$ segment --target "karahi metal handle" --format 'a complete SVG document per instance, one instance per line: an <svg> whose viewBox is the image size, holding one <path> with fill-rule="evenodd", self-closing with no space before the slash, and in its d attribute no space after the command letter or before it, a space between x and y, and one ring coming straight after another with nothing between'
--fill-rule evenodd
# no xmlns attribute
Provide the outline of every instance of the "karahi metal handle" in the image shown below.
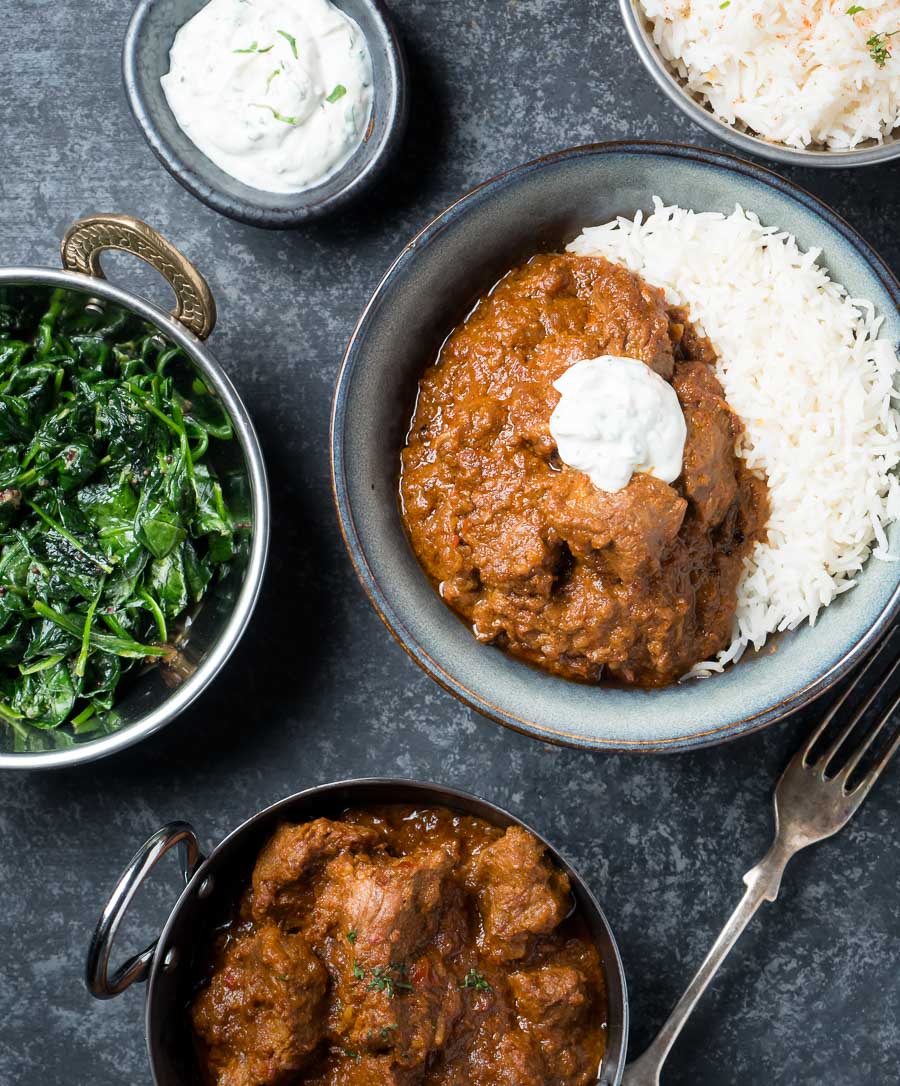
<svg viewBox="0 0 900 1086"><path fill-rule="evenodd" d="M189 260L148 224L132 216L101 214L80 219L69 228L61 242L61 260L66 270L97 278L105 278L100 261L103 252L112 249L131 253L149 264L165 278L174 292L177 304L171 315L201 340L210 336L216 322L216 306L208 283Z"/></svg>
<svg viewBox="0 0 900 1086"><path fill-rule="evenodd" d="M159 860L173 847L179 848L182 876L186 885L203 860L195 831L188 823L176 821L161 828L142 845L118 880L107 902L93 935L87 957L85 980L89 992L97 999L113 998L135 983L146 981L157 949L156 940L142 952L130 958L110 975L110 960L116 934L136 893Z"/></svg>

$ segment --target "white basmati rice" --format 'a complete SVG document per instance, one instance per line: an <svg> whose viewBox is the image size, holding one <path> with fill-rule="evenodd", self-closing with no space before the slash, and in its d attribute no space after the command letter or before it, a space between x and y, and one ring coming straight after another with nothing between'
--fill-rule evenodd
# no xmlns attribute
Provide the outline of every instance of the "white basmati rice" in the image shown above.
<svg viewBox="0 0 900 1086"><path fill-rule="evenodd" d="M796 628L849 588L872 550L879 559L896 560L889 552L886 526L900 515L900 485L893 471L900 461L900 432L893 402L900 361L891 342L877 338L882 321L869 301L851 298L817 262L821 250L802 251L793 236L761 225L757 217L737 206L731 215L692 212L654 200L654 213L586 229L568 248L581 255L600 255L623 264L664 290L669 304L689 306L692 319L710 339L718 357L717 372L728 401L747 427L737 449L749 468L768 478L770 507L767 542L758 544L745 562L731 644L712 662L705 662L693 672L720 671L750 645L760 648L771 632Z"/></svg>
<svg viewBox="0 0 900 1086"><path fill-rule="evenodd" d="M900 0L867 4L851 15L847 0L654 0L641 0L656 45L692 93L706 101L720 121L746 128L767 139L800 148L817 144L835 150L847 150L870 138L882 141L900 121L900 43L900 36L886 37L900 27ZM882 67L873 58L872 36L888 53Z"/></svg>

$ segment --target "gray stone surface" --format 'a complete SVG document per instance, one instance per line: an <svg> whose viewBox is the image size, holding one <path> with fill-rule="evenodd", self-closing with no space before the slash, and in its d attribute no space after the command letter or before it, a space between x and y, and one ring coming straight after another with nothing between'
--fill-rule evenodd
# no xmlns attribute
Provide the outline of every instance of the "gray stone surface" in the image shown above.
<svg viewBox="0 0 900 1086"><path fill-rule="evenodd" d="M120 868L148 833L173 817L189 818L210 844L262 806L306 785L366 773L422 776L466 787L509 807L540 826L586 875L606 907L620 940L631 991L634 1054L648 1042L741 892L740 877L768 845L771 785L818 710L732 746L671 758L601 756L546 746L504 730L457 704L408 661L369 607L345 556L331 505L326 440L331 391L345 340L369 293L397 250L429 217L473 184L539 153L590 140L647 137L711 143L659 96L632 56L613 0L391 0L413 69L414 101L410 137L393 177L356 211L301 233L273 235L231 223L198 204L159 167L132 124L120 83L118 54L131 6L115 0L6 0L0 85L0 260L54 266L59 236L75 217L98 209L138 214L160 229L208 273L222 316L213 347L252 410L268 457L275 508L273 548L264 599L227 673L190 713L154 740L94 767L52 775L5 774L0 786L0 1084L148 1084L140 990L105 1005L91 1001L81 984L82 961L96 913ZM752 925L684 1034L667 1066L666 1083L700 1086L763 1083L894 1086L900 1064L900 848L896 834L898 770L895 766L846 832L795 861L780 898ZM853 172L785 171L834 205L896 266L900 257L898 168ZM148 886L124 945L148 939L175 894L173 867ZM130 265L112 261L122 282L149 282Z"/></svg>

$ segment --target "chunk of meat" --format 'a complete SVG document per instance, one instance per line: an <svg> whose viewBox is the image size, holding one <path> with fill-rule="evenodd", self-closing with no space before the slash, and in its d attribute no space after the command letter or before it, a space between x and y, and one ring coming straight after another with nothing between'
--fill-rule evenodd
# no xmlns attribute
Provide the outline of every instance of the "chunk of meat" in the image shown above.
<svg viewBox="0 0 900 1086"><path fill-rule="evenodd" d="M575 966L547 964L536 968L510 974L509 983L516 1005L520 1025L538 1041L545 1063L554 1073L554 1082L562 1086L586 1086L596 1080L598 1069L596 1063L589 1065L590 1053L569 1043L569 1039L583 1029L590 1006L589 982L583 972Z"/></svg>
<svg viewBox="0 0 900 1086"><path fill-rule="evenodd" d="M369 828L321 818L301 825L285 824L280 826L262 850L254 868L252 878L252 914L257 920L266 918L270 913L287 914L302 906L302 882L307 879L329 859L341 853L354 851L375 845L378 835Z"/></svg>
<svg viewBox="0 0 900 1086"><path fill-rule="evenodd" d="M546 1086L550 1083L555 1083L555 1079L549 1077L537 1043L525 1033L512 1026L508 1031L494 1038L491 1044L482 1043L474 1050L471 1062L473 1073L477 1070L483 1075L477 1081L489 1081L495 1086Z"/></svg>
<svg viewBox="0 0 900 1086"><path fill-rule="evenodd" d="M738 481L735 471L734 449L736 441L743 429L741 422L725 401L723 391L712 369L701 361L676 365L673 385L682 405L687 426L682 478L685 493L695 507L703 525L709 528L719 525L738 496Z"/></svg>
<svg viewBox="0 0 900 1086"><path fill-rule="evenodd" d="M738 486L733 467L734 438L727 419L717 412L702 408L686 408L687 438L685 445L682 479L685 493L695 507L703 525L712 528L721 523L738 494Z"/></svg>
<svg viewBox="0 0 900 1086"><path fill-rule="evenodd" d="M530 1027L567 1027L573 1024L587 1003L587 981L581 971L573 966L544 965L533 969L511 973L508 979L516 1004L518 1014L529 1021Z"/></svg>
<svg viewBox="0 0 900 1086"><path fill-rule="evenodd" d="M623 490L611 493L598 490L582 472L564 471L546 494L545 514L559 536L565 539L571 553L581 559L592 557L597 552L609 574L623 581L653 574L658 571L662 560L680 530L687 507L685 500L668 484L648 474L635 474Z"/></svg>
<svg viewBox="0 0 900 1086"><path fill-rule="evenodd" d="M463 1011L463 998L456 979L437 950L432 947L409 966L396 963L367 970L360 967L345 969L341 975L336 990L338 1009L329 1031L330 1037L344 1049L373 1054L388 1054L397 1066L407 1068L423 1066L430 1055L445 1047Z"/></svg>
<svg viewBox="0 0 900 1086"><path fill-rule="evenodd" d="M267 924L252 933L240 934L226 949L223 964L195 1000L190 1013L194 1029L208 1049L207 1063L215 1086L283 1086L302 1070L324 1035L323 1011L328 982L326 971L302 935L282 933L274 924Z"/></svg>
<svg viewBox="0 0 900 1086"><path fill-rule="evenodd" d="M458 857L458 846L419 851L399 858L344 854L329 862L317 910L342 932L354 931L355 960L363 967L385 966L392 962L406 962L433 937L439 925L452 869Z"/></svg>
<svg viewBox="0 0 900 1086"><path fill-rule="evenodd" d="M551 933L570 912L572 904L568 879L564 873L549 862L544 846L531 834L520 827L513 826L499 839L476 856L471 866L471 879L483 919L483 953L492 960L516 960L527 952L533 936Z"/></svg>
<svg viewBox="0 0 900 1086"><path fill-rule="evenodd" d="M671 378L674 362L672 343L669 337L669 319L663 292L647 283L624 267L601 259L580 258L586 263L575 272L589 276L592 284L592 313L586 329L598 333L601 349L596 353L639 359L665 379Z"/></svg>
<svg viewBox="0 0 900 1086"><path fill-rule="evenodd" d="M714 349L708 338L701 333L690 320L690 306L669 306L670 335L673 345L676 361L700 361L712 366L716 365L717 357Z"/></svg>
<svg viewBox="0 0 900 1086"><path fill-rule="evenodd" d="M424 1080L424 1070L420 1068L412 1070L395 1066L390 1056L371 1055L357 1053L351 1058L343 1058L336 1062L323 1080L315 1079L317 1086L320 1081L326 1086L420 1086Z"/></svg>
<svg viewBox="0 0 900 1086"><path fill-rule="evenodd" d="M532 494L521 485L521 476L510 466L498 461L486 460L483 482L473 489L473 509L465 516L459 518L459 538L479 572L479 583L485 586L515 584L525 590L542 591L552 583L552 549Z"/></svg>
<svg viewBox="0 0 900 1086"><path fill-rule="evenodd" d="M462 1011L462 996L444 958L457 952L466 933L461 890L451 874L458 857L458 844L446 848L420 849L401 857L340 856L328 865L317 910L319 927L330 926L337 934L327 955L336 995L329 1033L334 1041L350 1051L389 1053L399 1067L414 1067L425 1063L430 1053L444 1047Z"/></svg>

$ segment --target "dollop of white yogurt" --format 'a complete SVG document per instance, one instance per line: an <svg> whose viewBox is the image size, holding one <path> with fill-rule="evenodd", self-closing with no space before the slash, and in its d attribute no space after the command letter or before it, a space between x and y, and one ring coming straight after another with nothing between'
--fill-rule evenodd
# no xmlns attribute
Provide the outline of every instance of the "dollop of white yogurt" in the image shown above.
<svg viewBox="0 0 900 1086"><path fill-rule="evenodd" d="M597 488L611 493L626 487L634 472L649 473L668 483L674 482L681 473L687 424L673 387L643 362L630 358L607 355L574 363L553 385L562 396L550 418L550 430L564 463L587 474Z"/></svg>
<svg viewBox="0 0 900 1086"><path fill-rule="evenodd" d="M363 141L372 111L372 61L367 44L359 26L327 0L212 0L177 32L170 54L170 71L160 80L167 100L181 129L211 161L237 180L268 192L297 193L316 186L339 170Z"/></svg>

